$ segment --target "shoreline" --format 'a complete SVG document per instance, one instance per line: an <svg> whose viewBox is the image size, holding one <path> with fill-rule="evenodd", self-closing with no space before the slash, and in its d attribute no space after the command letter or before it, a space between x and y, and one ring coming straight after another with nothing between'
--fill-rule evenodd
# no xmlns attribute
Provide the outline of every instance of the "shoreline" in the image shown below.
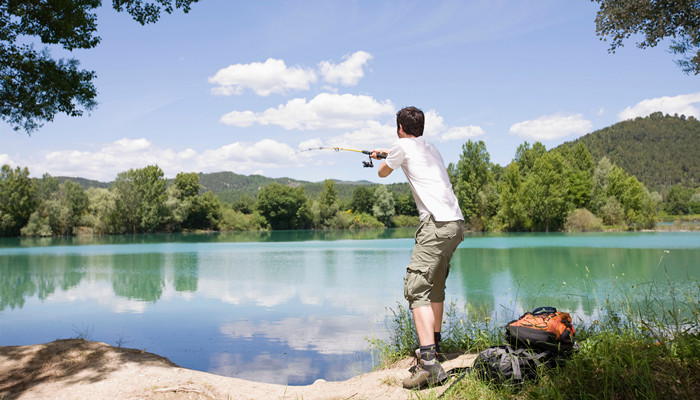
<svg viewBox="0 0 700 400"><path fill-rule="evenodd" d="M416 393L402 388L401 380L409 375L408 369L412 362L412 358L405 359L387 368L359 375L345 381L331 382L320 379L310 385L292 386L250 381L180 367L164 357L138 349L118 348L105 343L80 339L61 339L49 343L21 346L0 346L0 399L7 400L62 399L138 399L142 400L227 399L383 399L394 400L411 398ZM471 365L477 354L453 354L443 365L445 370ZM434 392L437 397L449 387L442 386L421 391L426 394Z"/></svg>

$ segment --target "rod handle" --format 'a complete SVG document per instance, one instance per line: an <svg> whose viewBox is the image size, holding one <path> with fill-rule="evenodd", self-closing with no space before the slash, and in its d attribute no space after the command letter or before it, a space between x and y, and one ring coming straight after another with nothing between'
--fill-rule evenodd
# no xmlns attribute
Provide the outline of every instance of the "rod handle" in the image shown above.
<svg viewBox="0 0 700 400"><path fill-rule="evenodd" d="M378 159L386 159L387 155L388 154L382 153L378 153L377 156ZM363 150L362 151L363 154L371 155L373 151Z"/></svg>

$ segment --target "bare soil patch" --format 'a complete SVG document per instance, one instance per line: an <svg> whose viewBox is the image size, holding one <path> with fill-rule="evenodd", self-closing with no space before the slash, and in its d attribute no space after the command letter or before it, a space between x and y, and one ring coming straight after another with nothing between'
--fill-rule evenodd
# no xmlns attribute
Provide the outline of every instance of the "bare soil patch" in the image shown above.
<svg viewBox="0 0 700 400"><path fill-rule="evenodd" d="M65 399L119 399L160 400L267 399L320 399L329 400L352 399L409 399L413 393L400 387L402 379L409 375L408 369L412 360L406 359L389 368L360 375L343 382L329 382L320 380L306 386L289 386L249 381L182 368L163 357L137 349L116 348L105 343L75 339L67 339L37 345L0 347L0 400ZM475 355L449 355L450 360L442 364L445 369L468 366L473 362ZM423 391L434 391L439 394L446 390L445 386Z"/></svg>

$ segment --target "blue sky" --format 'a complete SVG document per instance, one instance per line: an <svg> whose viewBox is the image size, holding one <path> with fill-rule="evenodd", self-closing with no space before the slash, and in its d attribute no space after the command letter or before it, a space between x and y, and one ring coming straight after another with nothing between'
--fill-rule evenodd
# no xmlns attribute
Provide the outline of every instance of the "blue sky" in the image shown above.
<svg viewBox="0 0 700 400"><path fill-rule="evenodd" d="M640 50L630 41L613 55L595 33L596 4L589 1L341 1L286 1L236 2L225 0L202 0L188 13L165 14L157 24L142 27L127 15L103 6L98 12L98 34L103 41L94 49L69 52L52 49L54 56L78 58L82 68L96 71L99 106L88 115L77 118L60 116L29 136L0 123L0 164L28 167L31 175L76 176L105 181L114 180L120 171L157 164L170 179L180 172L214 172L221 171L318 181L330 178L388 183L406 181L400 171L381 181L375 169L361 168L365 157L357 153L320 150L297 153L301 149L326 145L364 149L389 147L396 137L395 112L404 106L415 105L426 113L425 138L438 146L446 163L458 161L462 145L468 140L484 140L492 162L507 165L521 143L541 141L548 149L614 123L656 111L700 116L700 78L686 75L676 66L665 42L655 48Z"/></svg>

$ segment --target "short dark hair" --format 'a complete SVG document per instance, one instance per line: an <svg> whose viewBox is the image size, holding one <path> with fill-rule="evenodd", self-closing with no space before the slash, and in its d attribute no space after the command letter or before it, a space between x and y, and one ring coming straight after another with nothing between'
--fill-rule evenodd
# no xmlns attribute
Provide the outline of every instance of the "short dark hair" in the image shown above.
<svg viewBox="0 0 700 400"><path fill-rule="evenodd" d="M416 107L410 106L411 107L406 107L398 111L397 116L397 130L401 126L406 134L416 137L419 137L423 135L424 127L424 113Z"/></svg>

